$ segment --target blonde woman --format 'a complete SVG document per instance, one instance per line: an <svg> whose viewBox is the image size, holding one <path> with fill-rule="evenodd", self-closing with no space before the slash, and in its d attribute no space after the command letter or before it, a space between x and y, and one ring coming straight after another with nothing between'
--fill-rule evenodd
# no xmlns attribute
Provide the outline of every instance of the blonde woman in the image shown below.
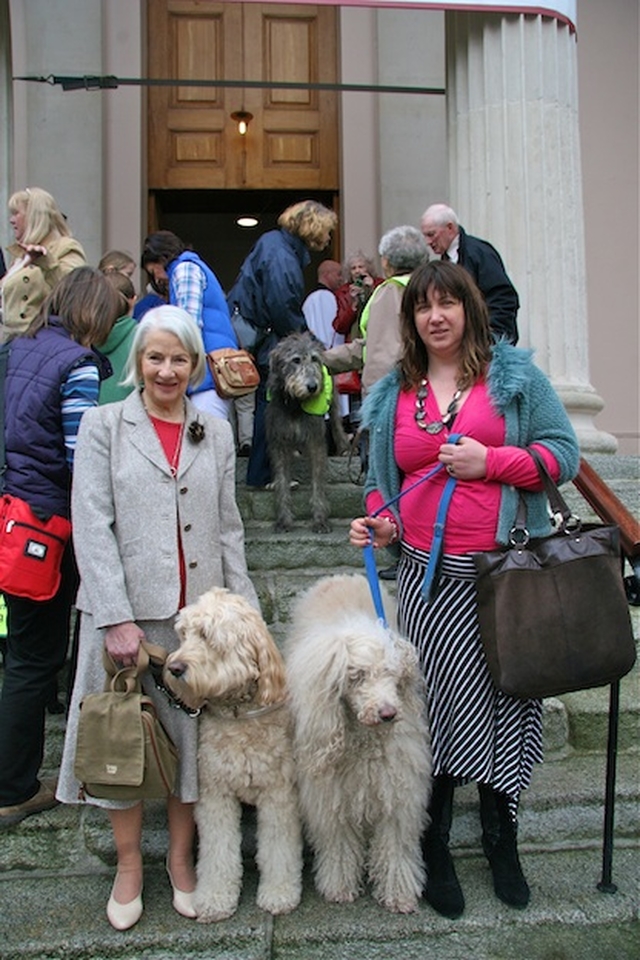
<svg viewBox="0 0 640 960"><path fill-rule="evenodd" d="M10 222L16 241L8 248L13 260L1 282L2 298L2 342L24 333L38 313L41 305L59 281L73 270L86 264L84 249L72 236L66 221L53 197L41 188L33 187L14 193L9 200Z"/></svg>

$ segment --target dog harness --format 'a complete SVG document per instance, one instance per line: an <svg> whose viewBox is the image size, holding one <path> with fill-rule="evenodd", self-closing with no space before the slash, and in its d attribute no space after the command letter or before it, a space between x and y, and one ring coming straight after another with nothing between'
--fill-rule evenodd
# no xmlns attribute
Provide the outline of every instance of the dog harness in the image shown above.
<svg viewBox="0 0 640 960"><path fill-rule="evenodd" d="M323 375L323 386L320 393L306 400L302 401L301 406L305 413L324 417L330 409L333 395L333 380L326 366L323 365L322 369Z"/></svg>

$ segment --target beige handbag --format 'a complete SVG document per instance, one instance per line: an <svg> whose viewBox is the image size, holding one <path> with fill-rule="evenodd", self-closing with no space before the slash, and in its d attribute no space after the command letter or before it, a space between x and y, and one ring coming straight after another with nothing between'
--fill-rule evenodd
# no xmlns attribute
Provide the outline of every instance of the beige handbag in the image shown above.
<svg viewBox="0 0 640 960"><path fill-rule="evenodd" d="M167 657L164 649L143 643L140 648L137 665L119 670L105 652L105 665L107 672L106 691L88 695L81 701L74 772L82 787L82 793L93 797L116 800L133 800L165 798L173 791L179 758L176 749L159 720L152 699L141 691L139 676L148 666L150 657L161 662Z"/></svg>

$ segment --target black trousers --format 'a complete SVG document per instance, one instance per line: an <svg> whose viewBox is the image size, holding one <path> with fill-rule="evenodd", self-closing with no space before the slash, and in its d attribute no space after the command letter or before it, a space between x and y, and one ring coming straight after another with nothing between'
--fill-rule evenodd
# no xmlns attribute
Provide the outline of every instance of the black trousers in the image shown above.
<svg viewBox="0 0 640 960"><path fill-rule="evenodd" d="M39 789L38 775L44 754L45 708L54 678L65 662L69 636L71 611L77 589L78 579L72 548L69 543L63 557L61 586L51 601L37 602L5 594L7 610L7 637L2 690L0 696L0 806L19 804L33 797Z"/></svg>
<svg viewBox="0 0 640 960"><path fill-rule="evenodd" d="M268 372L268 367L259 366L260 382L256 392L252 446L247 466L247 474L246 481L248 485L259 487L266 485L272 480L271 469L267 447L265 417L267 406L267 398L266 387Z"/></svg>

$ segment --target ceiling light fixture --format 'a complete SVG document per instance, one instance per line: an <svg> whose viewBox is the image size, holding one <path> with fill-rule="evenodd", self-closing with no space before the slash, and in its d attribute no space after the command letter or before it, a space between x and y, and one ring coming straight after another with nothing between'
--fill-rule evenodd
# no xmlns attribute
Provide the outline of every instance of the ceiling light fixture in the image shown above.
<svg viewBox="0 0 640 960"><path fill-rule="evenodd" d="M238 125L238 133L243 136L247 133L249 123L253 118L253 114L244 110L241 110L231 113L231 119L235 121Z"/></svg>
<svg viewBox="0 0 640 960"><path fill-rule="evenodd" d="M252 216L241 216L236 221L237 225L244 228L249 228L257 226L259 221L256 217Z"/></svg>

